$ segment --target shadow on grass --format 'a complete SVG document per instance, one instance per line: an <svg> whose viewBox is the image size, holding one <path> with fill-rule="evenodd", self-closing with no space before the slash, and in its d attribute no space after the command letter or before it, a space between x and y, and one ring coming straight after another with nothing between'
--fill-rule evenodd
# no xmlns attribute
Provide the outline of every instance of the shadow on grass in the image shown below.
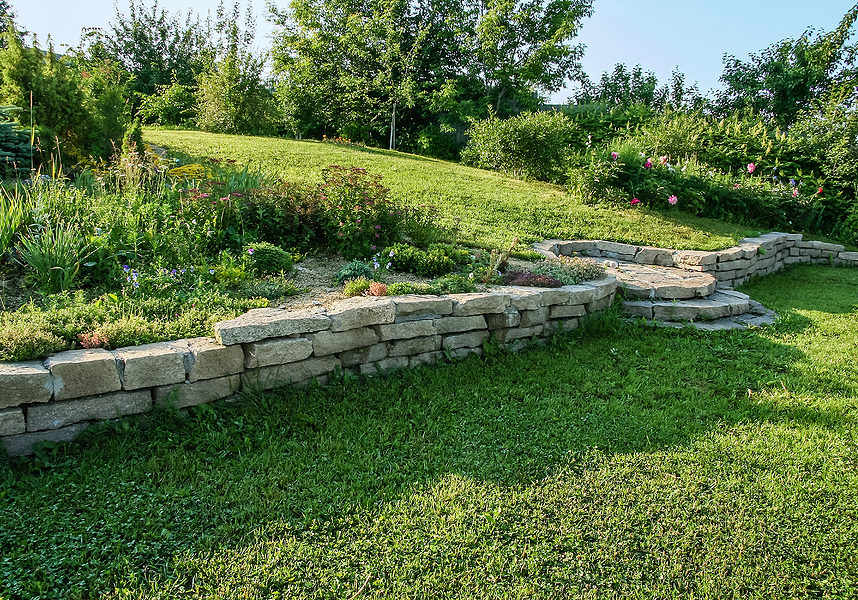
<svg viewBox="0 0 858 600"><path fill-rule="evenodd" d="M83 440L1 468L0 547L5 580L0 589L16 597L38 590L80 589L85 596L137 578L145 571L170 580L177 556L234 550L256 535L271 540L334 527L345 518L366 519L402 497L455 476L512 490L541 480L597 449L603 455L626 455L686 447L715 430L747 423L785 423L838 428L844 416L810 405L795 406L767 400L767 392L777 391L792 365L805 358L800 350L751 331L709 335L686 331L666 331L616 323L518 354L469 359L456 364L306 390L288 390L245 398L242 402L199 407L191 417L161 413L148 429L124 424L88 435ZM793 320L797 333L812 323Z"/></svg>

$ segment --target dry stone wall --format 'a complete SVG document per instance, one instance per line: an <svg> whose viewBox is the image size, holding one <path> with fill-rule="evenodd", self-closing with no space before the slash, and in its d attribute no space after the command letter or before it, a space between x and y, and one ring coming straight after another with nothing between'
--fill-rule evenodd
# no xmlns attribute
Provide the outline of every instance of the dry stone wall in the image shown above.
<svg viewBox="0 0 858 600"><path fill-rule="evenodd" d="M347 299L324 309L301 310L257 309L215 325L215 338L196 338L111 350L96 349L62 352L42 361L0 364L0 438L9 456L32 454L35 444L45 441L63 442L73 439L91 423L150 412L155 406L168 403L183 408L223 399L242 391L268 390L283 385L323 381L333 373L347 370L368 375L384 371L435 363L446 357L454 358L482 352L483 343L492 339L502 346L517 350L534 338L543 338L561 329L577 328L581 317L607 308L613 301L617 288L616 279L612 277L555 289L500 286L487 293Z"/></svg>
<svg viewBox="0 0 858 600"><path fill-rule="evenodd" d="M649 265L654 265L708 273L714 276L720 288L738 286L748 281L751 277L767 275L792 264L807 263L858 267L858 252L846 252L845 246L817 241L804 241L801 234L773 232L756 237L741 240L738 246L718 251L680 251L597 240L574 240L570 241L550 240L535 245L535 249L559 255L582 255L607 258Z"/></svg>

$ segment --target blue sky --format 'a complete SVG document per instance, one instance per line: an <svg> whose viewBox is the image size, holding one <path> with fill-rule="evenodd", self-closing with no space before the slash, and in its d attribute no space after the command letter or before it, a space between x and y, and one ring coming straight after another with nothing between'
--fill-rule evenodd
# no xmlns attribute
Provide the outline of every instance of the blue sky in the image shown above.
<svg viewBox="0 0 858 600"><path fill-rule="evenodd" d="M595 0L595 15L584 22L579 40L588 46L582 65L594 80L618 62L642 65L644 69L654 71L663 82L676 66L686 74L690 82L698 81L701 91L706 92L717 86L722 67L722 57L726 52L742 58L786 37L797 37L809 26L828 30L833 29L856 0ZM106 26L114 16L113 0L11 0L21 26L37 34L43 43L49 33L57 45L78 43L81 29L86 26ZM218 0L160 0L159 6L172 11L214 12ZM254 7L259 17L257 24L260 48L264 46L272 26L264 20L265 5L263 0L255 0ZM551 96L553 102L564 102L569 92L561 91ZM127 0L119 0L119 7L127 7ZM286 0L275 0L281 7Z"/></svg>

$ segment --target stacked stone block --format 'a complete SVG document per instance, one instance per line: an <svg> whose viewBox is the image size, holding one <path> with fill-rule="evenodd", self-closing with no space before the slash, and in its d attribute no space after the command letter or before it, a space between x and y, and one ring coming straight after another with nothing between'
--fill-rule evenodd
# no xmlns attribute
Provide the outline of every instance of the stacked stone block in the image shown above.
<svg viewBox="0 0 858 600"><path fill-rule="evenodd" d="M602 310L612 303L618 286L614 277L609 278L555 289L500 287L486 293L346 299L326 309L301 310L257 309L215 325L215 338L195 338L108 351L101 349L61 352L42 362L0 363L0 439L9 455L31 454L36 443L44 441L64 442L73 439L91 423L150 412L155 406L170 403L180 409L232 396L239 391L262 391L289 384L302 385L314 380L324 382L329 375L344 371L370 375L385 371L436 363L446 356L452 358L481 353L488 340L514 350L562 329L574 329L582 316Z"/></svg>

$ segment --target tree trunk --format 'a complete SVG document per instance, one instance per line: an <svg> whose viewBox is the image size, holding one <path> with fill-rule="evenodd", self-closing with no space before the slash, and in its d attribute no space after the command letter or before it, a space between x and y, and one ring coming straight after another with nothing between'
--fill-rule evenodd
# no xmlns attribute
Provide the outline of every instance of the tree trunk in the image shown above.
<svg viewBox="0 0 858 600"><path fill-rule="evenodd" d="M396 101L393 102L391 117L390 131L389 148L391 150L395 150L396 142L396 135L395 131L396 127Z"/></svg>

